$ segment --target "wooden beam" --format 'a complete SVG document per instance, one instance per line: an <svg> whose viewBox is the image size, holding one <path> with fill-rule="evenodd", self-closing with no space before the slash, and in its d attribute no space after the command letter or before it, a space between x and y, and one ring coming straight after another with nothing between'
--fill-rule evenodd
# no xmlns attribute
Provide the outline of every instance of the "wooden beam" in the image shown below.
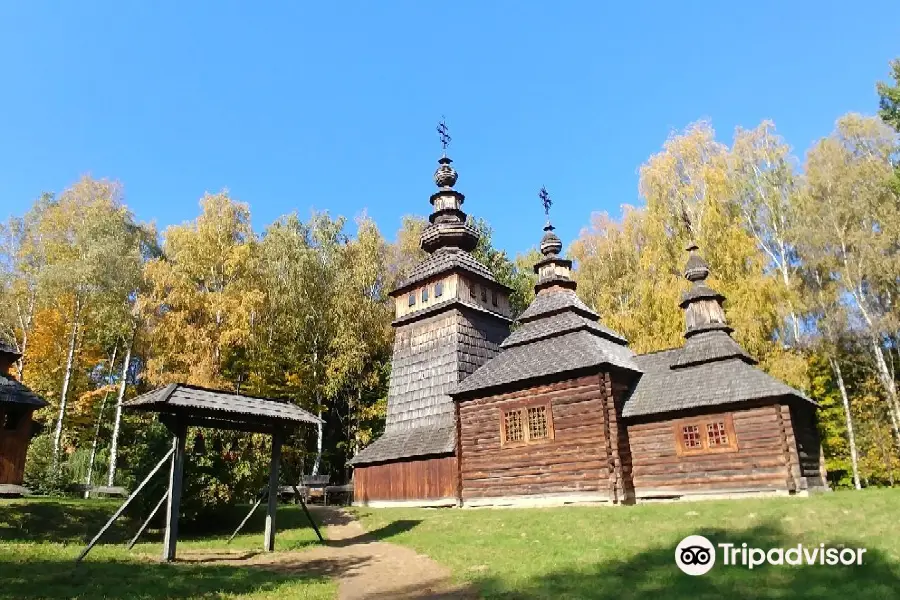
<svg viewBox="0 0 900 600"><path fill-rule="evenodd" d="M183 473L186 439L186 424L179 421L175 428L176 435L173 441L173 447L174 451L170 473L169 490L166 520L166 528L163 549L162 560L167 562L175 560L178 531L178 523L180 511L180 502L183 485Z"/></svg>
<svg viewBox="0 0 900 600"><path fill-rule="evenodd" d="M131 550L139 538L143 533L162 505L167 499L169 495L169 490L167 489L166 491L145 521L141 526L136 534L128 544L128 549Z"/></svg>
<svg viewBox="0 0 900 600"><path fill-rule="evenodd" d="M75 562L79 563L89 552L113 523L124 511L133 500L150 480L173 454L175 448L171 448L163 458L145 478L132 493L101 529L77 558Z"/></svg>
<svg viewBox="0 0 900 600"><path fill-rule="evenodd" d="M226 543L230 543L243 527L255 512L268 492L268 489L264 489L258 496L257 499L246 516L244 518L229 538Z"/></svg>
<svg viewBox="0 0 900 600"><path fill-rule="evenodd" d="M265 531L264 550L268 552L274 551L275 531L275 520L278 497L279 472L282 438L282 433L279 429L273 433L272 440L272 447L268 488L269 490L267 512L265 526Z"/></svg>

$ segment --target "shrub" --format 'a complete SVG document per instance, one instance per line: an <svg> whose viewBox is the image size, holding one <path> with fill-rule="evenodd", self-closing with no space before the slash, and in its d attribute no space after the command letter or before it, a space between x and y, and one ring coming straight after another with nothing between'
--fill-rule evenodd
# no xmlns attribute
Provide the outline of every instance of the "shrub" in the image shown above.
<svg viewBox="0 0 900 600"><path fill-rule="evenodd" d="M64 461L55 469L53 463L53 435L48 433L40 435L32 439L27 452L24 475L24 484L34 493L50 495L62 495L71 482L68 466Z"/></svg>

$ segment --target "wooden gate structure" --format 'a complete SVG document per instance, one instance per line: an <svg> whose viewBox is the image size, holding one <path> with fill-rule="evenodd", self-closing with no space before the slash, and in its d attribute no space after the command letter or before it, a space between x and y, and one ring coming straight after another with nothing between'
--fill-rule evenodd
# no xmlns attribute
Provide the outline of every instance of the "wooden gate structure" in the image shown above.
<svg viewBox="0 0 900 600"><path fill-rule="evenodd" d="M270 552L274 550L276 509L278 497L278 483L282 442L289 432L304 423L318 426L323 422L320 418L292 404L279 400L243 395L179 383L175 383L148 392L123 403L124 408L138 411L158 413L160 421L174 434L173 446L146 478L134 489L129 497L77 558L76 562L81 561L100 538L162 466L171 458L168 490L132 541L132 546L162 504L167 499L166 526L162 556L163 562L175 560L186 445L187 427L192 426L215 429L267 434L272 435L272 449L270 461L267 509L263 549ZM321 541L321 536L304 503L303 508Z"/></svg>

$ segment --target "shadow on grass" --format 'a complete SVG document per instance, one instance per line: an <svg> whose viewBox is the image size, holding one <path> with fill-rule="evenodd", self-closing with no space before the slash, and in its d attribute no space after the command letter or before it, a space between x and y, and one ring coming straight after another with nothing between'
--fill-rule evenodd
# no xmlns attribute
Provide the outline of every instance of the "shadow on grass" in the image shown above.
<svg viewBox="0 0 900 600"><path fill-rule="evenodd" d="M17 501L0 504L0 542L32 542L87 543L102 527L119 506L122 501L70 500L48 500L36 501ZM249 511L251 505L238 505L222 508L215 516L200 524L182 520L179 527L179 541L191 541L230 535ZM137 532L141 523L125 514L121 516L103 536L101 544L125 543ZM309 521L299 506L279 505L276 520L277 529L282 531L292 529L311 528ZM257 510L241 530L240 535L259 534L261 542L265 524L265 508ZM163 510L156 515L149 529L141 537L141 542L158 542L162 540L164 519ZM297 549L315 542L297 541L292 543L291 549Z"/></svg>
<svg viewBox="0 0 900 600"><path fill-rule="evenodd" d="M0 503L0 541L33 542L83 542L96 534L118 506L117 502L103 501L43 500L39 501L15 501ZM133 523L124 516L117 520L104 539L121 541L127 539L127 535L130 530L136 531L139 524Z"/></svg>
<svg viewBox="0 0 900 600"><path fill-rule="evenodd" d="M409 531L421 523L422 521L418 519L401 520L393 521L377 529L349 538L334 540L327 540L326 545L333 547L345 547L353 545L385 540L393 536Z"/></svg>
<svg viewBox="0 0 900 600"><path fill-rule="evenodd" d="M870 547L863 556L863 564L859 566L829 565L776 566L766 565L749 570L746 566L723 565L722 550L717 547L716 564L708 574L693 577L682 573L674 563L674 545L646 550L628 559L567 568L544 574L514 580L498 575L468 578L484 597L512 599L564 598L571 599L614 599L621 600L652 597L670 600L693 600L733 598L754 598L775 600L804 598L854 600L878 600L900 597L900 565L881 551ZM733 543L739 548L744 541L751 547L766 549L797 547L797 538L785 533L777 523L769 523L741 532L718 530L696 531L714 544ZM866 547L863 542L822 539L826 547ZM808 542L804 547L813 548Z"/></svg>
<svg viewBox="0 0 900 600"><path fill-rule="evenodd" d="M67 598L140 598L150 600L169 598L219 598L227 596L278 591L280 587L290 585L292 591L307 584L322 583L328 581L328 572L337 573L353 566L339 564L319 565L302 572L281 573L263 569L189 564L157 564L142 562L96 561L76 566L69 560L29 560L25 562L4 562L0 599Z"/></svg>

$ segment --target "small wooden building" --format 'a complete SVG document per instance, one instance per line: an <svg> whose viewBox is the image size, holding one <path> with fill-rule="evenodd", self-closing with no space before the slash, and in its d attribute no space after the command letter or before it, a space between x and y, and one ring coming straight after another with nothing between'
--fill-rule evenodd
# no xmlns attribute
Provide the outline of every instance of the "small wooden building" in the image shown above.
<svg viewBox="0 0 900 600"><path fill-rule="evenodd" d="M0 494L18 494L27 493L26 489L22 487L27 451L34 427L31 415L35 410L46 406L47 402L32 392L29 388L17 381L11 373L13 364L22 356L13 348L0 341Z"/></svg>

